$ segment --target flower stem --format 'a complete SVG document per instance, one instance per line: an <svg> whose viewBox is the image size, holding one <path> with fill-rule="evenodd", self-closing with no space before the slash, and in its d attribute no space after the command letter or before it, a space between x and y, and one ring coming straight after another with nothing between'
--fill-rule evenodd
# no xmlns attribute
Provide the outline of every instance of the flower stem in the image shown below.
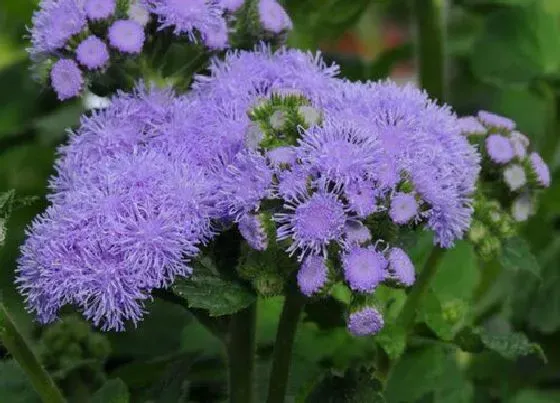
<svg viewBox="0 0 560 403"><path fill-rule="evenodd" d="M397 320L397 323L404 328L407 333L410 333L414 323L418 306L423 296L428 289L431 281L435 275L441 258L444 254L445 250L439 247L435 246L432 250L428 259L415 284L408 295L404 306Z"/></svg>
<svg viewBox="0 0 560 403"><path fill-rule="evenodd" d="M413 19L414 17L417 33L417 60L419 80L421 87L427 91L432 97L442 101L446 100L447 71L445 63L445 37L446 33L445 24L445 4L446 0L412 0L413 8Z"/></svg>
<svg viewBox="0 0 560 403"><path fill-rule="evenodd" d="M38 359L29 346L19 331L4 305L0 302L0 338L6 348L24 371L30 380L34 388L44 403L62 403L66 401L61 392L56 385L54 381L47 372L41 365Z"/></svg>
<svg viewBox="0 0 560 403"><path fill-rule="evenodd" d="M229 362L229 381L230 403L252 403L254 394L253 391L253 377L256 349L255 335L256 331L256 303L243 310L231 316L229 328L229 337L227 347Z"/></svg>
<svg viewBox="0 0 560 403"><path fill-rule="evenodd" d="M290 292L288 290L285 300L278 327L274 349L274 353L269 385L268 396L267 403L284 403L292 357L292 352L295 336L301 313L305 304L305 298L297 291Z"/></svg>

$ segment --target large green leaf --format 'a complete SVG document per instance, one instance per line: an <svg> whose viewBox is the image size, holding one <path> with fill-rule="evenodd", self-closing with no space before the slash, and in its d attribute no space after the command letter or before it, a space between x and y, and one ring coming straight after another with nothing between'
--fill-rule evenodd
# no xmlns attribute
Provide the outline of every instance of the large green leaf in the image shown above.
<svg viewBox="0 0 560 403"><path fill-rule="evenodd" d="M418 321L423 321L439 338L448 341L452 340L459 327L464 321L467 315L469 308L468 304L464 301L459 299L449 300L443 303L439 299L433 292L429 292L423 299L421 305L418 317Z"/></svg>
<svg viewBox="0 0 560 403"><path fill-rule="evenodd" d="M536 2L527 7L515 7L498 10L487 17L484 31L478 39L471 58L472 67L475 74L484 80L500 83L524 83L541 76L552 73L557 71L560 65L560 30L557 18L546 11L540 2Z"/></svg>
<svg viewBox="0 0 560 403"><path fill-rule="evenodd" d="M112 379L105 383L92 397L91 402L94 403L128 403L130 399L128 389L126 385L122 380L118 379Z"/></svg>
<svg viewBox="0 0 560 403"><path fill-rule="evenodd" d="M34 390L26 375L19 365L13 360L4 360L0 362L0 401L12 403L37 403L41 401L39 397Z"/></svg>
<svg viewBox="0 0 560 403"><path fill-rule="evenodd" d="M474 290L479 281L480 274L477 268L477 263L476 256L470 243L465 241L458 241L454 248L447 251L442 258L435 276L432 283L432 289L442 303L451 300L462 299L466 301L471 301Z"/></svg>
<svg viewBox="0 0 560 403"><path fill-rule="evenodd" d="M406 347L406 333L404 328L394 323L387 323L381 331L374 338L392 360L396 359L402 355Z"/></svg>
<svg viewBox="0 0 560 403"><path fill-rule="evenodd" d="M500 261L501 265L507 270L520 271L526 271L531 273L538 277L540 274L540 268L536 259L531 252L528 243L523 239L518 237L515 237L504 240Z"/></svg>

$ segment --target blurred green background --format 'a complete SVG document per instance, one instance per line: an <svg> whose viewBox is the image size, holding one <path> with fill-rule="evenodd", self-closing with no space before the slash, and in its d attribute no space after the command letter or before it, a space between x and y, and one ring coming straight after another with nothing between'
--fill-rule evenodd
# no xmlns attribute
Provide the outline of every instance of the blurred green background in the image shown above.
<svg viewBox="0 0 560 403"><path fill-rule="evenodd" d="M462 116L484 108L513 118L552 168L553 184L541 197L538 212L522 230L537 261L538 272L502 268L494 264L479 264L469 244L462 242L443 260L432 290L441 303L440 315L462 315L466 305L478 324L522 332L541 345L548 358L547 364L532 356L511 360L495 352L467 354L441 342L419 339L388 375L386 399L391 402L482 402L549 403L560 401L560 176L558 170L560 163L560 0L450 0L446 2L448 36L446 46L448 76L446 100ZM13 285L13 272L26 225L45 207L44 194L58 146L65 141L67 128L75 127L84 108L80 102L59 104L52 91L32 81L25 37L36 2L29 0L2 0L0 7L0 193L14 188L19 196L38 196L38 200L16 209L10 219L5 247L0 250L0 292L23 332L34 344L45 364L76 402L86 401L84 396L108 379L120 378L127 383L133 401L174 402L178 401L211 402L223 399L227 390L220 343L180 307L164 302L152 303L148 317L136 331L98 336L73 316L47 330L39 328L25 312ZM308 49L322 49L327 59L340 62L344 76L358 81L390 77L401 82L416 81L414 57L415 33L408 0L289 0L284 1L296 26L288 41L291 46ZM307 306L305 322L298 334L289 395L293 402L313 389L315 401L344 401L344 391L359 382L360 374L341 375L352 363L367 363L373 348L370 339L352 339L345 331L341 303L334 299ZM272 298L259 302L258 343L260 383L264 389L281 300ZM0 402L32 402L38 399L23 376L0 345ZM429 250L429 238L416 246L412 254L416 263L421 263ZM385 346L398 349L398 337L389 333ZM425 324L434 331L434 318L426 313ZM324 378L324 370L331 370L331 377ZM336 384L337 393L327 388Z"/></svg>

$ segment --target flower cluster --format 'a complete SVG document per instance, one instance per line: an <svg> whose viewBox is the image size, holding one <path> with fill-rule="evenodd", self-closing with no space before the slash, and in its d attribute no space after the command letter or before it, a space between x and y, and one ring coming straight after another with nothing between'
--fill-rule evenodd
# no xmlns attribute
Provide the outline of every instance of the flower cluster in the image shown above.
<svg viewBox="0 0 560 403"><path fill-rule="evenodd" d="M266 264L279 262L278 252L299 266L296 274L279 267L277 277L294 275L302 293L309 297L323 295L334 282L344 282L359 299L373 294L379 285L412 286L415 276L414 265L399 244L398 229L423 227L433 230L435 243L448 248L468 229L472 212L472 195L479 170L479 155L462 135L459 121L449 108L439 106L413 86L400 87L390 82L352 83L336 78L338 66L327 66L318 55L285 49L274 52L262 44L254 51L229 52L223 60L214 59L208 76L197 76L188 96L174 96L170 91L138 89L134 94L118 94L107 109L84 119L57 162L57 175L51 180L51 206L31 227L18 270L18 282L30 308L43 322L52 320L63 303L78 304L88 318L107 329L122 329L126 320L138 321L142 315L142 301L150 297L150 290L170 284L176 276L189 276L188 260L195 258L201 245L230 223L235 223L248 248L258 256L274 253ZM376 333L383 326L382 307L361 304L350 308L348 327L356 335ZM260 267L258 259L250 259L252 273Z"/></svg>
<svg viewBox="0 0 560 403"><path fill-rule="evenodd" d="M105 0L43 0L33 17L33 24L30 32L32 45L29 50L33 60L39 64L43 63L47 65L51 84L61 101L78 96L85 86L88 78L96 78L95 74L106 71L111 60L116 60L140 54L149 38L158 32L151 32L148 23L152 15L157 21L157 31L169 29L177 35L184 35L192 42L203 42L205 46L211 50L222 50L228 48L230 31L236 19L235 15L244 5L244 0L133 0L129 1ZM291 29L291 21L283 8L274 0L259 0L258 7L259 13L258 18L265 30L275 34Z"/></svg>
<svg viewBox="0 0 560 403"><path fill-rule="evenodd" d="M512 236L515 232L515 223L526 221L535 211L535 198L538 191L549 186L551 179L548 167L539 154L530 150L530 140L516 129L515 121L486 111L480 111L476 117L465 117L460 119L463 134L481 150L483 157L481 183L476 199L477 211L470 234L471 238L483 256L490 258L498 251L501 238Z"/></svg>

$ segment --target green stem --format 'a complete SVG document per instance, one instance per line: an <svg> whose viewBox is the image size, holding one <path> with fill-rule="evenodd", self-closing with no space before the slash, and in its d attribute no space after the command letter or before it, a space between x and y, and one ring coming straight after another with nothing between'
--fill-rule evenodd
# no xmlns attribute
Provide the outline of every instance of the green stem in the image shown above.
<svg viewBox="0 0 560 403"><path fill-rule="evenodd" d="M278 327L274 349L274 353L269 385L268 396L267 403L284 403L288 381L290 368L292 357L292 352L295 336L301 313L305 304L305 299L300 293L295 291L290 293L288 290L285 300Z"/></svg>
<svg viewBox="0 0 560 403"><path fill-rule="evenodd" d="M413 4L413 12L417 33L417 45L418 49L417 54L418 72L420 84L432 97L445 102L446 96L447 73L445 62L445 4L446 0L411 0Z"/></svg>
<svg viewBox="0 0 560 403"><path fill-rule="evenodd" d="M417 309L422 298L428 289L431 281L435 275L441 258L444 254L445 250L439 247L435 246L432 250L423 269L420 273L415 284L408 295L404 306L396 322L405 329L407 333L410 333L414 324Z"/></svg>
<svg viewBox="0 0 560 403"><path fill-rule="evenodd" d="M256 334L256 303L243 310L231 316L229 331L229 338L227 347L229 362L229 379L230 403L252 403L254 394L253 391L253 377L256 349L255 332Z"/></svg>
<svg viewBox="0 0 560 403"><path fill-rule="evenodd" d="M63 403L66 401L61 392L56 385L54 381L47 372L41 365L38 359L29 346L17 328L4 305L0 303L0 338L7 349L25 372L42 401L48 403Z"/></svg>

